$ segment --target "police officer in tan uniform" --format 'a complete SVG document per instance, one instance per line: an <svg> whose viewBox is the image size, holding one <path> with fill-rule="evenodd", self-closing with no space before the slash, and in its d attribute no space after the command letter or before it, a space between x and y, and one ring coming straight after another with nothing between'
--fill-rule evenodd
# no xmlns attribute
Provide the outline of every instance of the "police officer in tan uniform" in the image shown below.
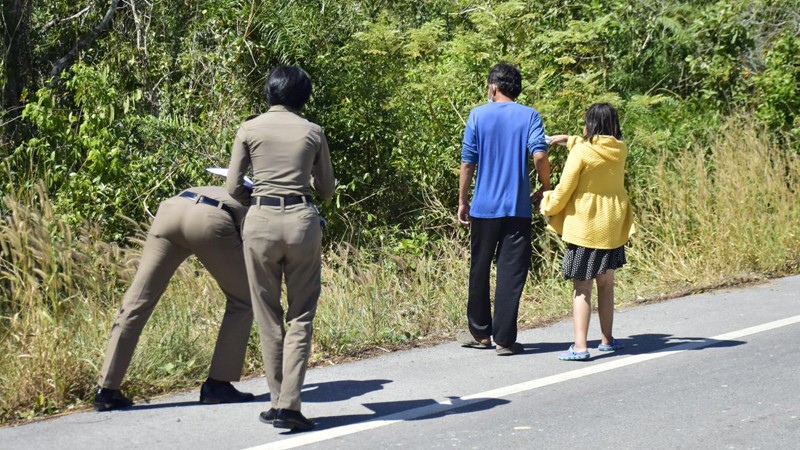
<svg viewBox="0 0 800 450"><path fill-rule="evenodd" d="M121 308L111 330L106 353L93 406L98 412L127 407L134 404L118 390L128 368L141 333L154 308L165 290L171 277L185 259L194 254L216 280L226 297L225 313L221 324L208 378L201 388L200 403L228 403L254 400L252 394L239 392L230 383L240 379L253 316L239 229L249 208L234 200L223 187L193 187L161 203L145 243L136 275L123 299Z"/></svg>
<svg viewBox="0 0 800 450"><path fill-rule="evenodd" d="M287 428L300 431L314 428L314 423L302 415L300 394L311 349L312 326L320 293L322 233L319 214L311 199L311 186L323 200L331 198L334 191L334 178L327 141L321 128L298 114L311 95L311 82L306 72L297 67L280 66L271 71L265 88L271 108L266 112L240 126L235 138L226 186L233 197L250 206L243 232L244 251L255 318L258 325L266 375L271 395L271 409L260 414L260 419L279 428ZM251 166L254 187L252 193L243 187L244 174ZM281 304L282 276L286 281L288 307L285 313Z"/></svg>

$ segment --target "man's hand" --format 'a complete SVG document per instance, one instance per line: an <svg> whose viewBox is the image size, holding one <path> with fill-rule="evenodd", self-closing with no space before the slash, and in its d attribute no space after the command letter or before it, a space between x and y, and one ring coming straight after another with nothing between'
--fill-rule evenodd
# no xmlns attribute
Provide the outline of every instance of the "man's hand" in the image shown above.
<svg viewBox="0 0 800 450"><path fill-rule="evenodd" d="M468 193L476 168L476 164L472 163L462 162L460 167L459 184L459 206L457 214L457 217L460 223L464 226L469 226L470 222L470 206Z"/></svg>
<svg viewBox="0 0 800 450"><path fill-rule="evenodd" d="M457 216L459 223L464 226L470 226L470 219L469 215L470 209L470 203L463 203L459 205Z"/></svg>

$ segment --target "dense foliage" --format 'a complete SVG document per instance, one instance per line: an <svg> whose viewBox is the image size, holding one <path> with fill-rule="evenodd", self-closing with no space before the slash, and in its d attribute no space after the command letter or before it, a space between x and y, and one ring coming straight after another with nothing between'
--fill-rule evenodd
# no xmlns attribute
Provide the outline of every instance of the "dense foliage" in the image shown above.
<svg viewBox="0 0 800 450"><path fill-rule="evenodd" d="M454 206L461 134L468 110L485 100L485 77L492 64L502 60L517 64L524 73L524 91L519 101L540 109L548 132L578 132L582 111L595 100L610 100L623 110L624 130L633 150L631 182L640 182L654 147L679 149L707 137L726 114L743 114L792 138L800 137L800 37L797 0L592 0L492 1L306 0L90 1L3 0L4 58L0 76L4 93L0 154L7 165L0 173L0 194L29 192L42 179L59 213L77 223L81 218L103 223L105 237L121 240L131 233L126 216L142 222L163 198L191 184L217 183L202 169L227 164L233 132L247 115L267 108L261 88L268 69L279 63L300 64L310 72L316 89L306 114L326 128L340 185L336 201L325 208L337 237L394 237L390 230L445 223L425 212L431 201Z"/></svg>

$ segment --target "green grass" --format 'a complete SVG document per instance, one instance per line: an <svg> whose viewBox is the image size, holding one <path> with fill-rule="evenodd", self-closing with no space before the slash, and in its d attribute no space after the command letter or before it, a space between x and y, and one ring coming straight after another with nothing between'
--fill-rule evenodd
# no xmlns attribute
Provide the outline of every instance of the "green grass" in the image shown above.
<svg viewBox="0 0 800 450"><path fill-rule="evenodd" d="M654 155L650 166L636 167L638 184L629 189L636 206L637 232L628 249L629 265L617 273L617 301L623 304L743 281L797 272L800 265L800 159L770 140L769 135L732 121L709 146L694 145L684 151ZM0 419L4 423L50 415L86 404L91 398L110 326L139 259L139 245L124 248L101 241L99 224L88 224L73 230L51 208L41 189L31 199L5 198L0 229ZM464 326L468 260L467 234L453 223L421 246L353 246L345 242L331 244L324 255L323 288L315 327L313 363L339 358L358 357L378 348L397 348L449 338ZM206 374L225 300L214 282L195 260L180 268L144 331L123 388L138 397L198 386ZM521 303L520 324L529 328L570 314L571 284L560 279L559 269L563 246L559 239L536 228L535 261ZM244 373L255 374L261 370L256 333L253 329ZM453 212L434 205L439 216L453 220Z"/></svg>

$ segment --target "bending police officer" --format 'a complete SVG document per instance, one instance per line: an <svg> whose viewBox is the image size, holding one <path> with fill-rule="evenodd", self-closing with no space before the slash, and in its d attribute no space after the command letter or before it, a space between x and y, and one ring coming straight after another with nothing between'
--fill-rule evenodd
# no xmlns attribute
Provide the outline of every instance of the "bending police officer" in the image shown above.
<svg viewBox="0 0 800 450"><path fill-rule="evenodd" d="M131 406L133 402L122 394L119 389L143 329L174 273L185 259L194 254L216 280L226 297L225 313L220 327L208 377L201 388L200 402L212 404L252 401L253 394L239 392L231 383L240 379L253 316L239 230L248 208L236 201L221 187L192 187L161 203L147 237L137 272L123 299L121 308L112 326L99 382L100 388L96 394L93 406L99 412Z"/></svg>

